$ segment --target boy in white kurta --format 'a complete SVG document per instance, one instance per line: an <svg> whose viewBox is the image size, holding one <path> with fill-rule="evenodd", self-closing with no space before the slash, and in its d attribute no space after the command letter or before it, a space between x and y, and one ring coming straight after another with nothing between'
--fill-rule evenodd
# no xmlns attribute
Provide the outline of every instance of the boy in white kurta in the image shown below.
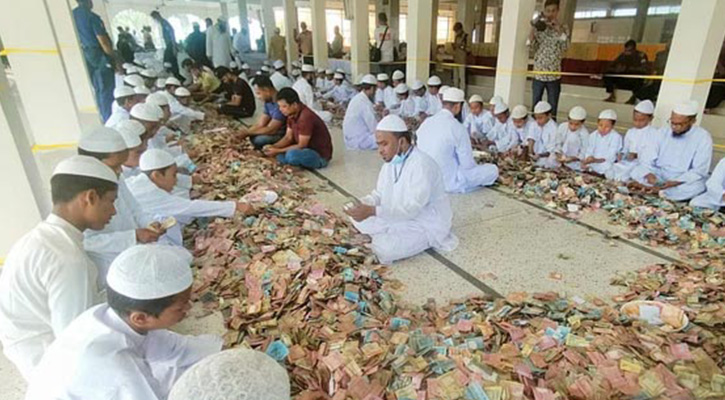
<svg viewBox="0 0 725 400"><path fill-rule="evenodd" d="M472 140L477 141L483 141L494 126L494 120L493 113L485 109L483 105L483 99L478 95L473 95L469 100L470 112L465 118L463 124Z"/></svg>
<svg viewBox="0 0 725 400"><path fill-rule="evenodd" d="M390 80L388 74L382 73L377 75L377 88L374 99L375 101L375 105L383 109L387 109L389 110L393 108L398 104L398 100L393 87L389 84Z"/></svg>
<svg viewBox="0 0 725 400"><path fill-rule="evenodd" d="M539 101L534 108L534 117L536 124L531 125L526 141L531 158L536 161L536 165L547 168L553 167L549 161L551 155L560 150L557 140L557 124L553 121L551 113L552 107L547 101Z"/></svg>
<svg viewBox="0 0 725 400"><path fill-rule="evenodd" d="M628 130L624 138L624 143L622 153L618 156L618 160L606 174L607 179L625 182L629 181L631 172L648 154L652 154L651 150L655 148L657 144L658 132L651 124L654 112L654 105L650 100L646 100L637 104L633 112L633 127Z"/></svg>
<svg viewBox="0 0 725 400"><path fill-rule="evenodd" d="M583 107L575 106L570 111L568 117L568 121L559 125L557 133L557 140L560 144L559 149L553 156L552 164L556 167L563 165L574 170L580 170L580 161L583 159L587 149L590 134L584 125L587 116L586 111Z"/></svg>
<svg viewBox="0 0 725 400"><path fill-rule="evenodd" d="M493 164L487 164L477 165L473 157L471 141L463 125L456 119L455 115L460 114L465 95L462 90L455 88L450 88L443 93L443 109L433 116L426 119L420 127L417 133L417 145L419 149L434 159L441 169L446 190L450 193L466 193L494 183L498 177L498 167Z"/></svg>
<svg viewBox="0 0 725 400"><path fill-rule="evenodd" d="M110 221L115 212L114 206L117 190L117 177L113 170L93 157L75 156L58 163L51 179L53 210L49 216L15 243L10 250L0 275L0 339L5 354L27 380L50 344L80 314L98 302L99 298L97 287L97 268L83 248L83 231L90 229L100 230Z"/></svg>
<svg viewBox="0 0 725 400"><path fill-rule="evenodd" d="M449 200L444 190L443 180L440 170L435 161L411 144L411 135L404 121L398 116L390 115L382 119L377 128L376 137L380 154L385 162L380 172L375 190L369 195L362 199L362 204L347 207L345 211L353 220L354 225L360 232L372 236L372 249L380 261L387 264L416 255L431 247L444 251L452 251L457 245L457 240L451 232L452 214Z"/></svg>
<svg viewBox="0 0 725 400"><path fill-rule="evenodd" d="M517 132L507 104L501 101L494 106L494 125L487 135L487 139L491 141L495 150L500 153L507 153L515 150L520 143L519 136Z"/></svg>
<svg viewBox="0 0 725 400"><path fill-rule="evenodd" d="M417 116L416 109L416 105L415 101L411 96L409 87L404 83L399 83L394 90L398 99L399 103L397 107L394 108L389 112L400 116L403 118L412 118Z"/></svg>
<svg viewBox="0 0 725 400"><path fill-rule="evenodd" d="M718 163L706 183L706 192L694 198L690 201L690 206L694 207L709 208L717 210L725 206L725 157L718 162Z"/></svg>
<svg viewBox="0 0 725 400"><path fill-rule="evenodd" d="M362 78L361 91L352 98L346 110L342 128L346 148L352 150L370 150L378 148L374 136L377 123L374 107L372 100L375 92L375 77L371 75L367 75Z"/></svg>
<svg viewBox="0 0 725 400"><path fill-rule="evenodd" d="M611 168L616 158L622 147L622 138L620 134L613 129L617 119L617 114L612 110L608 109L603 111L599 114L597 130L592 133L589 138L589 143L583 159L580 164L582 170L602 175Z"/></svg>
<svg viewBox="0 0 725 400"><path fill-rule="evenodd" d="M440 94L442 83L441 79L437 76L434 75L429 78L427 82L428 86L428 90L425 95L426 103L428 107L426 110L426 114L429 116L435 115L439 111L442 109L442 102L440 96Z"/></svg>
<svg viewBox="0 0 725 400"><path fill-rule="evenodd" d="M186 370L205 357L219 352L223 343L221 337L212 335L192 336L179 335L167 329L184 319L191 306L190 299L193 280L190 267L191 257L171 247L160 245L137 245L123 252L112 264L108 276L108 302L92 308L81 315L64 331L50 347L30 380L26 400L67 399L124 400L165 400L175 382Z"/></svg>

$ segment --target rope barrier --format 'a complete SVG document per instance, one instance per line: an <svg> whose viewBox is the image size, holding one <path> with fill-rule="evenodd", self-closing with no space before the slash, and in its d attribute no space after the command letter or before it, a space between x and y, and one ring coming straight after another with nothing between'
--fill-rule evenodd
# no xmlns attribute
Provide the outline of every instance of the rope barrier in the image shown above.
<svg viewBox="0 0 725 400"><path fill-rule="evenodd" d="M0 56L6 56L10 54L24 54L22 53L31 54L58 54L58 49L41 49L19 48L6 48L0 52Z"/></svg>
<svg viewBox="0 0 725 400"><path fill-rule="evenodd" d="M48 144L37 144L32 146L31 149L32 152L35 153L42 151L54 150L59 149L75 147L77 144L77 142L73 142L71 143Z"/></svg>

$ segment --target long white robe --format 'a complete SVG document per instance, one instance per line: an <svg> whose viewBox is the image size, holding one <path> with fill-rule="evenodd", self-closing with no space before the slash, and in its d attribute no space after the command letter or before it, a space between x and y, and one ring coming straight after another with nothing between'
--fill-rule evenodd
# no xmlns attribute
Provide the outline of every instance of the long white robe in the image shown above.
<svg viewBox="0 0 725 400"><path fill-rule="evenodd" d="M120 106L113 110L111 115L104 125L111 128L115 127L119 123L126 120L130 120L130 115L129 111L124 108Z"/></svg>
<svg viewBox="0 0 725 400"><path fill-rule="evenodd" d="M625 135L622 153L622 159L614 164L611 169L607 171L606 175L607 179L625 182L630 180L631 171L641 162L642 158L653 152L650 150L656 147L659 136L658 130L650 125L642 129L634 128L630 128ZM631 161L626 159L628 153L633 153L637 154L637 158Z"/></svg>
<svg viewBox="0 0 725 400"><path fill-rule="evenodd" d="M511 118L509 118L504 124L496 120L493 126L486 136L487 138L495 143L495 150L498 152L505 152L511 150L520 143L519 135L518 134Z"/></svg>
<svg viewBox="0 0 725 400"><path fill-rule="evenodd" d="M233 201L222 201L192 200L171 194L160 188L155 185L146 174L140 174L127 180L128 187L136 199L141 205L143 211L155 217L160 216L173 216L181 223L188 223L193 219L199 217L230 217L234 215L236 208L236 203Z"/></svg>
<svg viewBox="0 0 725 400"><path fill-rule="evenodd" d="M399 105L392 110L390 112L403 118L413 117L417 115L416 110L416 104L414 99L409 96L408 98L400 100Z"/></svg>
<svg viewBox="0 0 725 400"><path fill-rule="evenodd" d="M535 122L528 127L528 135L526 139L534 141L534 152L537 156L546 153L554 153L557 149L557 124L551 119L542 126Z"/></svg>
<svg viewBox="0 0 725 400"><path fill-rule="evenodd" d="M207 39L207 56L211 61L215 68L223 66L224 67L228 67L233 60L231 55L232 47L231 37L227 31L220 32L216 23L214 26L206 31Z"/></svg>
<svg viewBox="0 0 725 400"><path fill-rule="evenodd" d="M61 400L82 399L105 400L166 400L173 384L186 370L202 359L220 351L223 342L220 337L212 335L190 336L180 335L167 330L155 330L143 335L136 332L113 310L105 303L90 309L78 317L52 344L30 380L26 400L43 400L56 399Z"/></svg>
<svg viewBox="0 0 725 400"><path fill-rule="evenodd" d="M706 192L692 199L690 205L694 207L710 208L716 210L725 206L725 201L722 196L725 196L725 158L722 158L718 163L706 183Z"/></svg>
<svg viewBox="0 0 725 400"><path fill-rule="evenodd" d="M612 166L616 159L617 155L620 151L622 147L622 136L617 132L613 130L608 134L603 136L599 131L594 131L589 137L589 142L583 158L592 157L599 159L604 159L605 161L601 163L588 164L587 169L600 174L605 174Z"/></svg>
<svg viewBox="0 0 725 400"><path fill-rule="evenodd" d="M589 139L591 135L583 125L578 131L571 131L568 127L568 123L562 123L559 128L565 132L565 135L561 150L561 154L568 158L576 157L580 160L584 160L589 144ZM580 161L573 161L565 164L568 167L574 170L581 170Z"/></svg>
<svg viewBox="0 0 725 400"><path fill-rule="evenodd" d="M360 92L351 99L346 111L342 126L345 143L346 148L352 150L369 150L377 148L375 137L375 133L377 122L373 104L369 98L364 92Z"/></svg>
<svg viewBox="0 0 725 400"><path fill-rule="evenodd" d="M285 76L276 70L270 77L271 82L272 81L273 85L277 91L279 91L284 88L292 87L293 83L291 79Z"/></svg>
<svg viewBox="0 0 725 400"><path fill-rule="evenodd" d="M434 115L438 113L442 108L442 102L439 95L433 95L429 92L426 92L426 102L428 106L425 112L429 115Z"/></svg>
<svg viewBox="0 0 725 400"><path fill-rule="evenodd" d="M302 103L304 104L319 116L326 124L332 120L332 115L330 112L322 110L319 104L315 102L313 88L307 80L299 77L292 87L298 94Z"/></svg>
<svg viewBox="0 0 725 400"><path fill-rule="evenodd" d="M354 222L355 227L362 233L370 235L372 239L371 247L381 262L386 264L418 254L431 247L443 251L453 251L457 246L459 240L451 233L452 213L449 200L443 188L443 182L440 170L433 159L414 147L402 164L385 163L380 171L375 190L369 195L363 198L361 202L375 207L376 215L361 222Z"/></svg>
<svg viewBox="0 0 725 400"><path fill-rule="evenodd" d="M452 193L465 193L494 183L498 177L498 169L496 165L490 164L477 165L473 158L471 141L464 127L454 116L450 110L443 109L435 115L426 119L417 132L417 144L419 149L434 159L441 169L446 191Z"/></svg>
<svg viewBox="0 0 725 400"><path fill-rule="evenodd" d="M651 151L651 155L645 155L641 163L631 171L632 179L649 186L645 179L648 174L653 173L661 182L672 181L683 182L678 186L664 190L664 195L671 200L678 201L689 200L706 191L706 182L711 162L713 148L711 134L700 126L694 126L686 133L678 137L674 136L670 127L666 127L661 130L657 143Z"/></svg>
<svg viewBox="0 0 725 400"><path fill-rule="evenodd" d="M488 110L484 110L478 115L469 112L465 118L463 124L470 137L474 139L484 139L494 126L494 117Z"/></svg>
<svg viewBox="0 0 725 400"><path fill-rule="evenodd" d="M0 337L6 357L16 365L23 376L28 379L32 370L39 362L47 348L62 331L80 314L98 302L97 277L97 268L83 249L83 233L68 222L51 213L46 219L17 241L10 250L0 275Z"/></svg>
<svg viewBox="0 0 725 400"><path fill-rule="evenodd" d="M416 115L420 115L421 113L425 114L428 110L428 103L426 95L424 94L423 96L419 96L415 95L412 96L416 106L415 111Z"/></svg>
<svg viewBox="0 0 725 400"><path fill-rule="evenodd" d="M334 85L331 89L327 91L323 96L324 99L333 99L337 104L342 104L350 100L351 98L350 94L346 88L342 85Z"/></svg>
<svg viewBox="0 0 725 400"><path fill-rule="evenodd" d="M524 124L520 129L514 126L514 130L515 130L519 138L520 143L523 145L527 145L527 138L529 137L529 133L537 124L535 120L531 117L527 117ZM511 119L511 120L513 124L513 119Z"/></svg>

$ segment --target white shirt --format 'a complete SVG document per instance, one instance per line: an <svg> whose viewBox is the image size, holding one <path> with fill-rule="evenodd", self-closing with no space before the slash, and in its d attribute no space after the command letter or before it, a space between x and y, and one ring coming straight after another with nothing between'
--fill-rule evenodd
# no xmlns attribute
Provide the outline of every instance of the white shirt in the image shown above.
<svg viewBox="0 0 725 400"><path fill-rule="evenodd" d="M97 268L83 249L83 233L68 222L51 213L46 219L17 241L12 247L0 274L0 338L6 355L18 368L23 376L27 378L53 340L70 324L73 319L98 302L97 279Z"/></svg>
<svg viewBox="0 0 725 400"><path fill-rule="evenodd" d="M401 100L399 98L399 106L392 110L391 112L404 118L412 117L417 116L417 111L416 103L413 97L409 95L408 98Z"/></svg>
<svg viewBox="0 0 725 400"><path fill-rule="evenodd" d="M592 157L606 160L601 164L608 163L613 163L616 159L617 155L620 151L622 147L622 138L620 134L613 130L609 134L602 136L598 131L594 131L589 137L589 143L584 157Z"/></svg>
<svg viewBox="0 0 725 400"><path fill-rule="evenodd" d="M347 102L351 98L350 94L346 88L342 85L335 85L323 95L323 98L328 99L332 98L337 103L342 103Z"/></svg>
<svg viewBox="0 0 725 400"><path fill-rule="evenodd" d="M487 135L487 138L495 143L496 149L499 152L505 152L510 150L521 142L518 134L511 118L510 118L504 123L502 123L496 119L494 119L495 123Z"/></svg>
<svg viewBox="0 0 725 400"><path fill-rule="evenodd" d="M524 145L527 143L527 138L529 137L529 133L535 125L537 125L535 120L529 116L526 120L524 124L521 128L517 128L514 124L514 129L518 136L520 143ZM511 118L512 123L513 125L513 118Z"/></svg>
<svg viewBox="0 0 725 400"><path fill-rule="evenodd" d="M379 26L375 28L374 34L376 46L380 47L381 54L381 58L380 62L390 62L394 61L394 42L393 29L386 26ZM385 33L385 39L383 42L383 36ZM387 27L387 33L385 32Z"/></svg>
<svg viewBox="0 0 725 400"><path fill-rule="evenodd" d="M428 109L427 92L423 96L419 96L415 95L412 96L414 100L416 107L415 112L417 116L421 113L427 113Z"/></svg>
<svg viewBox="0 0 725 400"><path fill-rule="evenodd" d="M671 127L667 126L661 130L656 141L657 145L652 147L651 154L643 157L640 164L653 173L668 180L673 180L688 183L707 179L712 157L712 139L709 132L698 126L694 126L684 135L677 137L673 135Z"/></svg>
<svg viewBox="0 0 725 400"><path fill-rule="evenodd" d="M232 47L231 38L228 32L220 32L216 24L206 31L207 39L207 54L215 68L222 66L228 68L232 60L231 53Z"/></svg>
<svg viewBox="0 0 725 400"><path fill-rule="evenodd" d="M557 146L557 125L551 118L547 123L542 126L535 122L529 127L527 139L530 139L534 141L534 153L538 155L545 153L553 153L559 150Z"/></svg>
<svg viewBox="0 0 725 400"><path fill-rule="evenodd" d="M387 86L383 89L377 88L375 94L375 104L382 104L386 109L390 110L394 108L399 102L397 97L392 86Z"/></svg>
<svg viewBox="0 0 725 400"><path fill-rule="evenodd" d="M82 399L105 400L166 400L173 384L180 375L200 360L221 350L222 338L213 335L191 336L180 335L167 330L155 330L143 335L133 330L117 313L104 303L90 309L78 317L58 338L49 349L30 380L26 400L71 400Z"/></svg>
<svg viewBox="0 0 725 400"><path fill-rule="evenodd" d="M291 87L293 86L293 82L287 77L276 70L270 77L270 81L271 80L276 90L279 91L284 88Z"/></svg>
<svg viewBox="0 0 725 400"><path fill-rule="evenodd" d="M458 170L467 170L477 166L472 153L471 141L464 127L454 116L450 110L444 109L424 121L417 132L417 147L432 158L440 167L447 192L464 192L468 187L462 177Z"/></svg>
<svg viewBox="0 0 725 400"><path fill-rule="evenodd" d="M124 108L120 106L113 110L111 115L106 122L105 125L107 127L113 128L119 123L126 120L130 120L130 113Z"/></svg>
<svg viewBox="0 0 725 400"><path fill-rule="evenodd" d="M324 93L330 90L334 87L336 86L334 82L334 80L329 80L325 78L317 78L316 85L316 86L320 92Z"/></svg>
<svg viewBox="0 0 725 400"><path fill-rule="evenodd" d="M346 111L343 123L343 132L346 148L351 149L371 149L376 148L374 138L377 121L372 103L369 98L364 92L360 92L351 99Z"/></svg>
<svg viewBox="0 0 725 400"><path fill-rule="evenodd" d="M181 223L189 223L193 218L202 217L230 217L234 215L236 208L235 202L231 201L221 201L191 200L174 195L156 186L147 175L143 173L127 179L128 187L136 199L141 205L143 211L154 216L173 216Z"/></svg>
<svg viewBox="0 0 725 400"><path fill-rule="evenodd" d="M314 104L314 95L312 87L307 80L303 78L299 78L291 87L298 93L301 102L311 109L315 109Z"/></svg>
<svg viewBox="0 0 725 400"><path fill-rule="evenodd" d="M562 137L561 153L567 157L575 157L581 160L585 159L585 154L588 148L590 134L586 128L582 125L577 131L571 131L568 126L568 123L563 123L559 125L559 133Z"/></svg>
<svg viewBox="0 0 725 400"><path fill-rule="evenodd" d="M485 137L489 131L494 127L494 118L491 112L487 110L483 110L478 116L470 112L467 115L463 123L466 130L471 138L481 139Z"/></svg>
<svg viewBox="0 0 725 400"><path fill-rule="evenodd" d="M426 112L429 115L434 115L438 113L442 108L442 101L438 95L433 95L429 92L426 92L426 101L428 105Z"/></svg>
<svg viewBox="0 0 725 400"><path fill-rule="evenodd" d="M725 205L725 200L722 199L725 194L725 158L722 158L718 163L709 179L707 180L706 185L707 191L697 198L702 200L700 201L692 201L696 204L690 204L694 206L706 206L712 208L718 208Z"/></svg>
<svg viewBox="0 0 725 400"><path fill-rule="evenodd" d="M439 168L435 161L417 148L413 148L403 164L384 163L379 174L375 190L369 195L360 200L367 205L375 206L377 217L391 224L399 224L410 223L423 227L428 236L429 241L434 248L444 251L451 251L457 246L457 238L451 233L452 215L449 199L444 190L443 179Z"/></svg>
<svg viewBox="0 0 725 400"><path fill-rule="evenodd" d="M624 138L624 143L622 152L625 156L629 153L636 153L638 156L638 160L649 151L649 149L656 145L656 141L658 137L658 130L649 124L645 127L640 129L632 127L628 130Z"/></svg>

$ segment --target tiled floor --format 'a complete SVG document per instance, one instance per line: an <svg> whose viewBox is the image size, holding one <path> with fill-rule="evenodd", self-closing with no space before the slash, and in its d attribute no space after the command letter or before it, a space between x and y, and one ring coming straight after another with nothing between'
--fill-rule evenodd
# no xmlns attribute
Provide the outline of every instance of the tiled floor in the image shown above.
<svg viewBox="0 0 725 400"><path fill-rule="evenodd" d="M487 287L503 295L512 292L553 291L582 296L595 295L606 299L618 291L608 283L617 271L632 270L664 259L624 242L610 239L598 231L623 232L621 227L609 225L605 214L588 214L581 221L596 229L559 218L550 213L509 196L503 188L480 190L469 194L451 196L454 215L453 229L461 243L455 251L438 255L422 254L393 265L392 276L402 281L406 288L402 300L421 305L429 298L435 298L439 304L449 300L482 293L480 288ZM335 143L335 157L329 166L320 172L321 176L333 183L339 190L319 193L319 200L332 209L341 210L349 195L360 197L370 192L375 185L381 161L376 152L345 151L341 131L337 128L332 130ZM24 383L11 364L0 355L0 400L16 400L22 398ZM223 323L219 314L197 318L195 312L177 328L180 333L223 333ZM47 178L58 161L72 153L70 149L37 154L41 175ZM311 174L312 179L322 179ZM670 257L675 254L662 252Z"/></svg>

